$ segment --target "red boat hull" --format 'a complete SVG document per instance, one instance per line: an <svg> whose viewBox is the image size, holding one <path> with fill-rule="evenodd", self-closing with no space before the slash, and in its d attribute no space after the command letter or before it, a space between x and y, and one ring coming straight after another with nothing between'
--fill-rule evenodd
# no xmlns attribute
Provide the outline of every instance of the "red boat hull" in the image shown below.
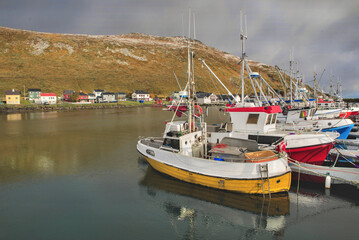
<svg viewBox="0 0 359 240"><path fill-rule="evenodd" d="M347 111L349 112L344 112L340 113L339 117L342 118L347 118L351 116L355 116L359 114L359 112L357 111Z"/></svg>
<svg viewBox="0 0 359 240"><path fill-rule="evenodd" d="M318 145L314 146L298 148L286 148L285 152L286 151L289 157L297 161L310 164L318 165L322 165L332 147L334 146L334 143L330 143L328 144Z"/></svg>

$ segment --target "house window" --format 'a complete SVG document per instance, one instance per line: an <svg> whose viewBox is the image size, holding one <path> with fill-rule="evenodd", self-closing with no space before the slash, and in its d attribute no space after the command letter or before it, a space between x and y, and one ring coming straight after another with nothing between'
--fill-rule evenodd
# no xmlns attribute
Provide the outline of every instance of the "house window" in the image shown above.
<svg viewBox="0 0 359 240"><path fill-rule="evenodd" d="M8 100L12 99L10 98L12 97L8 97Z"/></svg>
<svg viewBox="0 0 359 240"><path fill-rule="evenodd" d="M19 97L15 97L16 101L18 98Z"/></svg>
<svg viewBox="0 0 359 240"><path fill-rule="evenodd" d="M259 116L259 114L249 114L247 122L247 124L257 124Z"/></svg>

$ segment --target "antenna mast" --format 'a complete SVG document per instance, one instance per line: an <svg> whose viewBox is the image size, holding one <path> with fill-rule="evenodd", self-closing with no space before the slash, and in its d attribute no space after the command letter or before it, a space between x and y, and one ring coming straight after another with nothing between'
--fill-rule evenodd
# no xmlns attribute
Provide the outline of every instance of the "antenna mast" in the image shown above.
<svg viewBox="0 0 359 240"><path fill-rule="evenodd" d="M247 38L247 32L244 33L243 30L242 14L242 10L240 10L240 37L242 44L241 43L242 47L241 64L242 62L241 71L241 87L242 85L241 94L241 101L243 105L244 103L244 74L245 56L246 56L245 51L245 41ZM247 30L247 27L245 27L245 30ZM246 21L245 24L246 26ZM246 17L245 18L246 20Z"/></svg>
<svg viewBox="0 0 359 240"><path fill-rule="evenodd" d="M292 87L293 83L292 85L293 71L293 60L294 50L291 50L290 53L290 62L289 60L290 68L290 102L292 106L293 103L293 85Z"/></svg>
<svg viewBox="0 0 359 240"><path fill-rule="evenodd" d="M193 13L193 17L194 25L193 24L194 28L194 39L198 39L196 37L196 22L195 13Z"/></svg>

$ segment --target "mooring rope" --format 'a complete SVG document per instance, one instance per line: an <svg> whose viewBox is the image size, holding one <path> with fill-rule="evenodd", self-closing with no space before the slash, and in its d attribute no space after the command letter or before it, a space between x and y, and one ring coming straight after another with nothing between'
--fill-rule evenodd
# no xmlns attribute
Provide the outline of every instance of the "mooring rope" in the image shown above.
<svg viewBox="0 0 359 240"><path fill-rule="evenodd" d="M313 173L318 176L324 177L328 176L326 174L322 174L312 170L308 168L301 165L299 161L296 160L289 157L288 156L288 161L289 161L295 165L300 169L301 168ZM339 177L333 176L331 176L332 179L344 182L347 182L356 185L358 188L359 186L359 181L353 181L344 179ZM336 170L342 172L344 171ZM313 166L315 166L314 164Z"/></svg>

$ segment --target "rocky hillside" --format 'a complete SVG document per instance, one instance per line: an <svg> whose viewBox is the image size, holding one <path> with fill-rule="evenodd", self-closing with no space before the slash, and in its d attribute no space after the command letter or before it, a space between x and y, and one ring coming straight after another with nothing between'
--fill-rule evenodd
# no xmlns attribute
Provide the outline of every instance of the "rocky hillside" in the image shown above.
<svg viewBox="0 0 359 240"><path fill-rule="evenodd" d="M98 88L110 91L119 91L129 93L135 90L144 90L160 96L165 96L179 89L173 72L175 72L182 87L186 80L187 56L187 41L181 37L160 37L141 34L134 34L105 36L58 34L43 33L5 28L0 27L0 96L3 96L5 90L14 88L22 91L26 88L41 88L43 92L54 92L59 94L66 89L81 90L89 93ZM239 57L234 56L203 44L196 40L191 46L196 55L195 59L203 58L206 62L231 91L238 92L240 73ZM195 77L198 91L208 91L218 93L226 93L223 89L196 59L195 65ZM253 71L257 71L277 89L281 88L279 78L274 68L265 64L249 61Z"/></svg>

